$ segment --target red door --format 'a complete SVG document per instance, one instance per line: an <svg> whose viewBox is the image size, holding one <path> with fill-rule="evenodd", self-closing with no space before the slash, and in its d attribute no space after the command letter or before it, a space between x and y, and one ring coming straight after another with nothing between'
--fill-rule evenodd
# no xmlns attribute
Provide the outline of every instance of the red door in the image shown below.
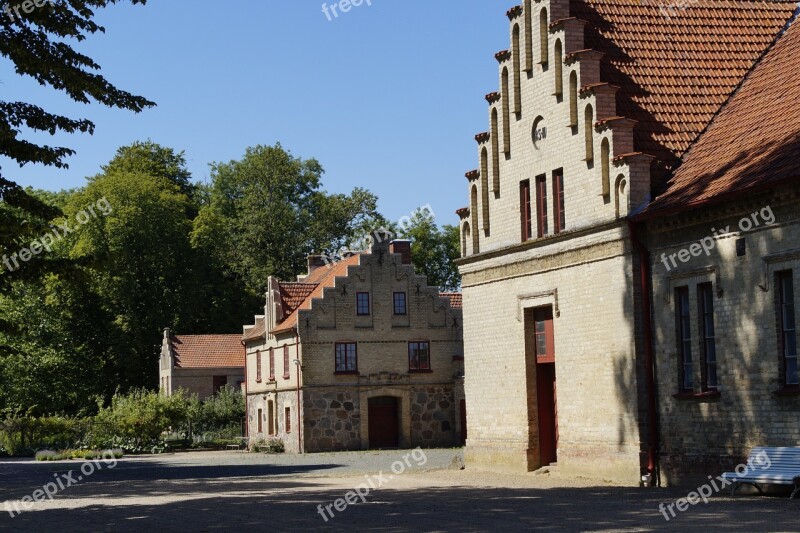
<svg viewBox="0 0 800 533"><path fill-rule="evenodd" d="M369 447L374 449L377 448L395 448L399 447L399 403L397 398L393 397L376 397L369 399L368 412L369 419L368 423L369 429Z"/></svg>

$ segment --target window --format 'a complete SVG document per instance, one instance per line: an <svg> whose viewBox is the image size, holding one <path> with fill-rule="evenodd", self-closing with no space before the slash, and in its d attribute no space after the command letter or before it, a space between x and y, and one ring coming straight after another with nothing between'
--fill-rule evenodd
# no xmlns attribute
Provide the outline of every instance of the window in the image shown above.
<svg viewBox="0 0 800 533"><path fill-rule="evenodd" d="M610 197L610 144L608 139L604 138L601 144L601 164L602 186L602 197Z"/></svg>
<svg viewBox="0 0 800 533"><path fill-rule="evenodd" d="M560 233L566 229L565 218L565 207L564 184L563 170L560 169L553 172L553 196L555 233Z"/></svg>
<svg viewBox="0 0 800 533"><path fill-rule="evenodd" d="M260 383L262 380L262 356L261 351L257 351L256 354L256 381Z"/></svg>
<svg viewBox="0 0 800 533"><path fill-rule="evenodd" d="M534 342L536 361L540 363L550 363L555 362L554 339L553 314L552 307L534 308L534 333L535 337Z"/></svg>
<svg viewBox="0 0 800 533"><path fill-rule="evenodd" d="M462 257L465 257L469 254L467 249L468 243L471 243L470 229L470 225L468 221L465 221L463 225L461 246L462 250Z"/></svg>
<svg viewBox="0 0 800 533"><path fill-rule="evenodd" d="M577 73L573 70L570 75L569 87L570 119L570 126L574 127L578 126L578 86Z"/></svg>
<svg viewBox="0 0 800 533"><path fill-rule="evenodd" d="M472 251L474 255L480 253L480 248L478 218L478 197L477 186L473 185L471 193L471 202L470 206L472 222L471 227L475 229L472 232Z"/></svg>
<svg viewBox="0 0 800 533"><path fill-rule="evenodd" d="M675 289L676 307L677 342L679 354L679 387L681 391L693 391L693 383L692 346L690 312L689 290L687 286Z"/></svg>
<svg viewBox="0 0 800 533"><path fill-rule="evenodd" d="M406 292L395 292L393 295L393 306L395 315L406 315L407 313Z"/></svg>
<svg viewBox="0 0 800 533"><path fill-rule="evenodd" d="M488 151L483 147L481 154L481 165L480 172L481 194L483 227L483 228L487 235L490 229L489 204L489 184L488 161Z"/></svg>
<svg viewBox="0 0 800 533"><path fill-rule="evenodd" d="M365 316L370 315L370 296L368 292L358 292L356 296L357 302L357 315L361 316Z"/></svg>
<svg viewBox="0 0 800 533"><path fill-rule="evenodd" d="M540 13L539 33L540 39L540 63L545 66L548 62L548 18L547 9L543 8Z"/></svg>
<svg viewBox="0 0 800 533"><path fill-rule="evenodd" d="M263 413L262 409L258 409L257 412L257 429L258 433L262 433L263 431Z"/></svg>
<svg viewBox="0 0 800 533"><path fill-rule="evenodd" d="M512 47L513 69L514 95L514 113L521 113L521 67L520 44L520 29L519 25L515 25L512 34Z"/></svg>
<svg viewBox="0 0 800 533"><path fill-rule="evenodd" d="M284 369L283 379L290 379L289 358L289 349L288 345L284 345L283 349Z"/></svg>
<svg viewBox="0 0 800 533"><path fill-rule="evenodd" d="M798 370L798 360L794 295L792 270L778 273L778 286L780 302L780 315L781 343L784 365L784 384L788 386L800 386L800 374Z"/></svg>
<svg viewBox="0 0 800 533"><path fill-rule="evenodd" d="M703 391L717 390L717 360L716 355L715 332L714 310L713 287L711 283L705 283L698 286L698 296L701 319L701 328L704 365L702 379L702 383Z"/></svg>
<svg viewBox="0 0 800 533"><path fill-rule="evenodd" d="M530 180L525 180L520 183L520 206L521 228L521 233L522 243L532 238L531 202L530 193Z"/></svg>
<svg viewBox="0 0 800 533"><path fill-rule="evenodd" d="M275 381L275 364L274 349L270 347L269 352L269 381Z"/></svg>
<svg viewBox="0 0 800 533"><path fill-rule="evenodd" d="M357 373L358 369L357 364L357 343L335 343L335 373Z"/></svg>
<svg viewBox="0 0 800 533"><path fill-rule="evenodd" d="M546 175L541 175L536 177L537 209L537 233L540 238L548 234L547 198L547 190Z"/></svg>
<svg viewBox="0 0 800 533"><path fill-rule="evenodd" d="M276 434L275 427L275 415L274 402L270 399L268 402L268 434L272 436Z"/></svg>
<svg viewBox="0 0 800 533"><path fill-rule="evenodd" d="M563 94L563 58L562 45L560 40L557 40L554 47L554 57L555 91L555 96L561 101Z"/></svg>
<svg viewBox="0 0 800 533"><path fill-rule="evenodd" d="M286 406L285 411L285 432L287 433L291 433L291 408Z"/></svg>
<svg viewBox="0 0 800 533"><path fill-rule="evenodd" d="M429 342L426 341L422 342L409 342L409 371L431 371Z"/></svg>
<svg viewBox="0 0 800 533"><path fill-rule="evenodd" d="M219 393L223 388L227 386L228 379L226 375L218 375L212 377L212 385L214 394Z"/></svg>
<svg viewBox="0 0 800 533"><path fill-rule="evenodd" d="M531 5L531 0L525 0L524 5L525 31L525 49L526 65L525 70L530 72L533 68L533 43Z"/></svg>
<svg viewBox="0 0 800 533"><path fill-rule="evenodd" d="M501 94L503 118L503 149L504 153L509 154L511 151L510 134L510 113L509 90L509 78L508 69L504 68L502 72L501 81Z"/></svg>
<svg viewBox="0 0 800 533"><path fill-rule="evenodd" d="M592 106L588 105L585 109L584 134L585 132L585 160L590 164L593 160L593 123L594 123Z"/></svg>
<svg viewBox="0 0 800 533"><path fill-rule="evenodd" d="M492 109L491 120L491 131L492 153L492 171L493 189L495 196L499 196L500 192L499 142L498 119L497 108L496 107Z"/></svg>

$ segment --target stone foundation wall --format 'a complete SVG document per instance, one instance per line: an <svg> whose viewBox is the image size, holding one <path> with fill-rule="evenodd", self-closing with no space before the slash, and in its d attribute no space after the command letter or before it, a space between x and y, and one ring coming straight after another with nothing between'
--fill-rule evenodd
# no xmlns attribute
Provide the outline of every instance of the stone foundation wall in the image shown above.
<svg viewBox="0 0 800 533"><path fill-rule="evenodd" d="M357 389L341 390L306 390L304 396L306 451L311 452L351 450L361 450L361 419L359 409L359 395Z"/></svg>
<svg viewBox="0 0 800 533"><path fill-rule="evenodd" d="M411 394L411 443L412 447L420 446L424 448L431 447L453 446L457 444L456 421L456 411L453 387L449 386L431 386L414 388Z"/></svg>

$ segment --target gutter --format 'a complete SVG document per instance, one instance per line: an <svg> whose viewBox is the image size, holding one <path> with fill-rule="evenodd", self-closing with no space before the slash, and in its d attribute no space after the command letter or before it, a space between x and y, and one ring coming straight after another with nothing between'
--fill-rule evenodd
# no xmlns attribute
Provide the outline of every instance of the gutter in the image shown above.
<svg viewBox="0 0 800 533"><path fill-rule="evenodd" d="M637 225L629 219L628 224L631 241L639 257L640 263L640 290L642 291L644 340L647 401L648 431L647 453L648 457L647 474L641 478L644 486L654 486L657 481L657 451L659 447L659 436L656 403L655 369L654 365L653 346L652 305L649 282L650 278L650 253L639 238L637 232Z"/></svg>

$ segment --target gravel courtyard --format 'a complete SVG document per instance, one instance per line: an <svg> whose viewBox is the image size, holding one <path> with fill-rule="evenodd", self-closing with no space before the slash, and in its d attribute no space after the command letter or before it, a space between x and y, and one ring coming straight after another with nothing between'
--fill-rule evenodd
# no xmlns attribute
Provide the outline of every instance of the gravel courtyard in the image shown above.
<svg viewBox="0 0 800 533"><path fill-rule="evenodd" d="M191 531L262 530L287 531L307 530L338 531L478 531L543 529L553 531L707 531L712 528L724 531L800 531L800 501L789 501L787 497L716 496L706 505L696 505L667 522L659 511L659 505L686 496L688 489L655 489L621 488L590 480L566 478L555 473L540 475L502 475L461 468L461 450L426 450L424 458L409 451L393 451L273 456L232 452L198 453L124 458L113 469L101 462L90 475L82 477L81 462L41 463L7 460L0 463L0 506L23 498L59 478L65 486L51 501L40 502L12 519L7 509L0 509L0 531ZM360 486L362 492L372 485L363 502L353 494L348 505L345 495Z"/></svg>

